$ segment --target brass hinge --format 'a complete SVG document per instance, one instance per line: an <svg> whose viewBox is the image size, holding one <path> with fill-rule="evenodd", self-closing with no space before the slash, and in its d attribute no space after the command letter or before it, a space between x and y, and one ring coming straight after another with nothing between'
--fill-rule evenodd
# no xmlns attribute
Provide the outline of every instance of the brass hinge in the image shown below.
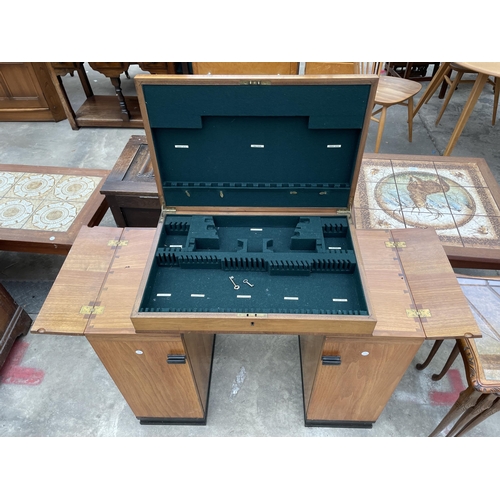
<svg viewBox="0 0 500 500"><path fill-rule="evenodd" d="M88 306L82 306L80 310L80 314L87 315L93 315L102 314L104 310L104 306L90 306L86 305Z"/></svg>
<svg viewBox="0 0 500 500"><path fill-rule="evenodd" d="M431 314L429 309L406 309L406 313L408 317L412 318L418 317L422 317L424 318L431 317Z"/></svg>
<svg viewBox="0 0 500 500"><path fill-rule="evenodd" d="M113 240L113 239L108 241L108 246L124 246L128 245L128 240Z"/></svg>
<svg viewBox="0 0 500 500"><path fill-rule="evenodd" d="M336 213L339 215L350 215L351 213L352 212L348 209L338 209Z"/></svg>
<svg viewBox="0 0 500 500"><path fill-rule="evenodd" d="M166 213L176 213L176 208L174 207L165 207L163 211Z"/></svg>
<svg viewBox="0 0 500 500"><path fill-rule="evenodd" d="M385 246L388 248L406 248L406 242L402 241L394 242L387 241L386 243L385 241Z"/></svg>

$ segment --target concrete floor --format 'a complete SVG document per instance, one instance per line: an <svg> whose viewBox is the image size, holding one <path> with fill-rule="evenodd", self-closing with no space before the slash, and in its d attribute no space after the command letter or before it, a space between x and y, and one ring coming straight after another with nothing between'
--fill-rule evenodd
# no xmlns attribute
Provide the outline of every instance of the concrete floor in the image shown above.
<svg viewBox="0 0 500 500"><path fill-rule="evenodd" d="M459 379L446 376L439 382L431 382L431 374L441 369L452 346L451 341L443 347L427 371L419 372L412 367L426 358L431 342L424 343L372 430L315 428L304 428L298 342L295 336L218 335L216 340L207 426L141 426L88 343L84 338L29 335L17 340L16 352L26 351L19 365L28 369L32 376L29 383L0 383L0 436L343 436L347 437L402 436L427 436L444 416L466 381L462 362L459 358L452 367ZM143 129L84 128L74 132L65 120L58 123L0 123L0 163L111 169L132 134L144 134ZM406 107L395 106L389 110L380 153L441 155L471 89L470 85L460 84L439 126L433 124L442 101L435 96L421 110L414 121L413 143L407 142ZM65 257L24 253L0 252L0 280L18 302L35 319ZM493 92L487 85L452 155L456 157L484 157L500 183L500 124L491 127ZM500 412L472 430L468 436L500 436ZM76 77L65 76L64 83L75 110L86 99ZM87 67L90 80L96 94L114 94L112 86L104 77ZM377 127L372 121L365 152L373 152ZM133 81L123 79L124 94L133 93ZM100 225L114 226L114 221L109 212ZM436 393L449 393L448 397L436 397ZM132 66L131 76L139 72Z"/></svg>

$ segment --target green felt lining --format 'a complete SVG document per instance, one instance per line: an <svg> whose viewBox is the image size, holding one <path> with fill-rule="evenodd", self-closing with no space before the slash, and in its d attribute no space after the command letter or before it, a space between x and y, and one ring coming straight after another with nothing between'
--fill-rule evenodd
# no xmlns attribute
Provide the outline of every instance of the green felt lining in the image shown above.
<svg viewBox="0 0 500 500"><path fill-rule="evenodd" d="M252 216L167 216L141 305L140 312L195 310L207 312L273 312L315 314L368 314L347 219L341 216L330 217ZM240 280L239 292L233 289L229 276ZM244 279L249 280L255 287L243 283Z"/></svg>
<svg viewBox="0 0 500 500"><path fill-rule="evenodd" d="M253 86L222 85L143 85L145 100L151 132L166 204L172 206L255 206L278 207L347 207L371 88L369 84L282 85L278 84Z"/></svg>

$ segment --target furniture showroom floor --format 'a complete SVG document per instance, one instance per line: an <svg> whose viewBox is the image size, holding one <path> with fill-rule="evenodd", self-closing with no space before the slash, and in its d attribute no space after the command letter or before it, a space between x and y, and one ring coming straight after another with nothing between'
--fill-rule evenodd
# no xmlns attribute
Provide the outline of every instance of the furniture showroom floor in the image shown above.
<svg viewBox="0 0 500 500"><path fill-rule="evenodd" d="M378 420L371 429L305 428L298 343L296 336L252 335L217 335L216 340L206 426L159 425L141 426L85 338L28 334L18 339L10 355L11 361L0 372L0 436L344 436L348 437L397 436L428 436L448 411L466 385L462 359L458 358L446 376L438 382L431 381L431 375L440 371L455 341L447 341L426 371L418 371L413 367L426 358L433 342L425 342ZM56 123L0 123L0 163L98 169L111 169L132 134L144 134L143 129L83 128L74 132L66 120ZM388 112L380 153L440 156L443 152L472 86L460 84L438 127L433 124L442 103L435 94L414 118L412 143L407 142L407 108L394 105ZM2 251L0 255L0 281L16 300L35 319L64 260L62 256ZM484 158L500 184L500 124L491 127L493 96L492 87L486 86L453 152L454 157ZM471 430L469 436L500 436L500 412ZM75 110L86 98L76 77L66 76L64 82ZM114 90L109 81L86 66L95 92L113 94ZM373 153L378 124L371 122L365 153ZM122 79L124 94L133 92L133 80ZM500 275L500 271L461 271L469 274ZM109 210L100 225L115 226ZM429 83L424 81L422 91L414 97L416 104Z"/></svg>

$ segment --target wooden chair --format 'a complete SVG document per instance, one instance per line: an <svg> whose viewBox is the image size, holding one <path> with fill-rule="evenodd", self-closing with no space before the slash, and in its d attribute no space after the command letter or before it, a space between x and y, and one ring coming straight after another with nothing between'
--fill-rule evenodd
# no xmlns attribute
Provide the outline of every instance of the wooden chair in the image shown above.
<svg viewBox="0 0 500 500"><path fill-rule="evenodd" d="M299 68L299 62L192 62L193 74L232 75L297 75Z"/></svg>
<svg viewBox="0 0 500 500"><path fill-rule="evenodd" d="M413 104L413 98L421 89L422 85L416 81L395 77L381 75L383 63L375 62L351 62L343 63L321 62L308 62L305 66L305 74L372 74L379 75L379 81L375 98L375 105L371 119L379 123L378 131L376 140L375 153L379 152L382 137L386 119L387 108L397 104L408 106L408 124L409 142L412 142ZM380 118L375 118L380 112ZM379 105L379 109L374 109Z"/></svg>
<svg viewBox="0 0 500 500"><path fill-rule="evenodd" d="M465 73L474 73L456 63L451 63L449 73L442 78L444 78L443 85L449 85L449 89L436 120L435 125L438 125L443 114L451 98L459 83L474 83L475 80L461 80ZM488 82L494 86L494 99L492 121L492 125L495 125L500 92L500 79L495 77L494 80L488 79ZM455 79L451 80L451 75L454 70L456 73ZM429 97L426 102L431 98Z"/></svg>
<svg viewBox="0 0 500 500"><path fill-rule="evenodd" d="M500 278L485 278L457 277L481 328L482 338L478 339L458 339L448 359L440 373L432 375L432 380L441 380L460 352L464 363L468 387L461 392L458 399L446 415L430 435L435 437L456 420L455 425L447 432L446 437L462 436L489 417L500 410ZM436 340L425 362L415 366L419 370L426 368L435 355L444 340Z"/></svg>

